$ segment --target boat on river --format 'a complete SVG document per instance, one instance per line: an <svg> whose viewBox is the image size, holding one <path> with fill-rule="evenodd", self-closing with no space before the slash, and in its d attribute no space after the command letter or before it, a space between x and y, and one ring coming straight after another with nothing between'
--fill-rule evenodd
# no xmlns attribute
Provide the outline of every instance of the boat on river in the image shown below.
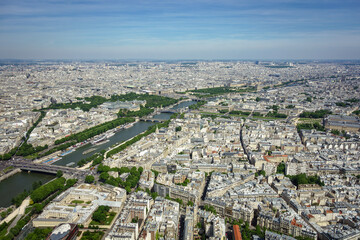
<svg viewBox="0 0 360 240"><path fill-rule="evenodd" d="M89 149L84 151L82 154L85 155L96 150L98 148L91 148Z"/></svg>
<svg viewBox="0 0 360 240"><path fill-rule="evenodd" d="M76 150L74 149L70 149L72 150L69 150L65 152L60 154L61 157L65 156L73 152L74 151Z"/></svg>
<svg viewBox="0 0 360 240"><path fill-rule="evenodd" d="M61 157L54 157L50 159L43 162L45 164L51 164L62 159Z"/></svg>
<svg viewBox="0 0 360 240"><path fill-rule="evenodd" d="M103 140L105 141L100 141L100 142L93 144L97 146L100 145L104 144L110 141L111 140Z"/></svg>

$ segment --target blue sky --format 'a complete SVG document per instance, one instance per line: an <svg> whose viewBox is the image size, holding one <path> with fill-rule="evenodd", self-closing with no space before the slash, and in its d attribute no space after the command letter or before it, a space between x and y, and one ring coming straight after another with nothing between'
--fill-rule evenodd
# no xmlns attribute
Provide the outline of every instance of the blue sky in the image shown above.
<svg viewBox="0 0 360 240"><path fill-rule="evenodd" d="M360 0L355 0L234 0L130 0L126 1L118 0L87 1L83 0L0 0L0 58L37 59L208 59L360 59Z"/></svg>

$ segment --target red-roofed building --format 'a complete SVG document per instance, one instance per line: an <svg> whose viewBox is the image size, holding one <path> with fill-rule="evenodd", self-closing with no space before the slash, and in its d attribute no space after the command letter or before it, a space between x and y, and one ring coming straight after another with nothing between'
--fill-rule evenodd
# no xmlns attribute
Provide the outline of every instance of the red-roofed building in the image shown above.
<svg viewBox="0 0 360 240"><path fill-rule="evenodd" d="M273 163L277 163L286 162L288 161L288 155L271 155L273 156L264 155L263 157L265 161Z"/></svg>
<svg viewBox="0 0 360 240"><path fill-rule="evenodd" d="M237 225L233 225L233 239L236 240L242 240L242 238L239 226Z"/></svg>
<svg viewBox="0 0 360 240"><path fill-rule="evenodd" d="M302 228L302 224L299 224L297 223L295 217L291 222L292 225L297 227Z"/></svg>

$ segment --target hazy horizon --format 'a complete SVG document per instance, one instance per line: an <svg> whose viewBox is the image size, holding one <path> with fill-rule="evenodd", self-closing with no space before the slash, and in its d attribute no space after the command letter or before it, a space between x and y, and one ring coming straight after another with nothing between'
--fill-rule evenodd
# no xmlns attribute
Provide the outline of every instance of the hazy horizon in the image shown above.
<svg viewBox="0 0 360 240"><path fill-rule="evenodd" d="M218 1L211 0L181 1L160 0L155 2L142 0L130 1L98 0L76 0L71 2L38 0L5 0L0 3L0 59L151 59L155 60L198 59L208 60L215 59L231 60L238 59L248 59L259 60L263 59L322 60L335 60L339 59L356 60L360 59L360 2L352 0L322 0L318 1L302 0L275 0L243 1L232 0Z"/></svg>
<svg viewBox="0 0 360 240"><path fill-rule="evenodd" d="M135 59L128 58L130 59L95 59L97 58L79 59L74 58L72 59L54 59L56 58L50 59L41 59L21 58L23 59L17 58L0 58L0 62L7 62L5 61L12 62L77 62L75 61L84 62L189 62L193 61L200 62L202 61L207 62L217 61L222 62L253 62L257 61L266 63L269 62L280 63L291 62L298 63L296 62L302 63L302 62L306 63L310 62L317 63L325 63L330 62L328 63L345 62L360 62L360 58L356 59L254 59L210 59L197 59L193 58L183 59L167 59L163 58L155 59L147 59L143 58Z"/></svg>

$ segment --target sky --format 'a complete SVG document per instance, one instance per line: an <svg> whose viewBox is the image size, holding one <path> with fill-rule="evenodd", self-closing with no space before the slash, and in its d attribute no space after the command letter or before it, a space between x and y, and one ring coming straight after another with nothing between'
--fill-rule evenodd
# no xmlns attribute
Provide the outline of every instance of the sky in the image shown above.
<svg viewBox="0 0 360 240"><path fill-rule="evenodd" d="M360 59L360 0L354 0L151 0L61 0L0 0L0 59L155 59L308 59Z"/></svg>

